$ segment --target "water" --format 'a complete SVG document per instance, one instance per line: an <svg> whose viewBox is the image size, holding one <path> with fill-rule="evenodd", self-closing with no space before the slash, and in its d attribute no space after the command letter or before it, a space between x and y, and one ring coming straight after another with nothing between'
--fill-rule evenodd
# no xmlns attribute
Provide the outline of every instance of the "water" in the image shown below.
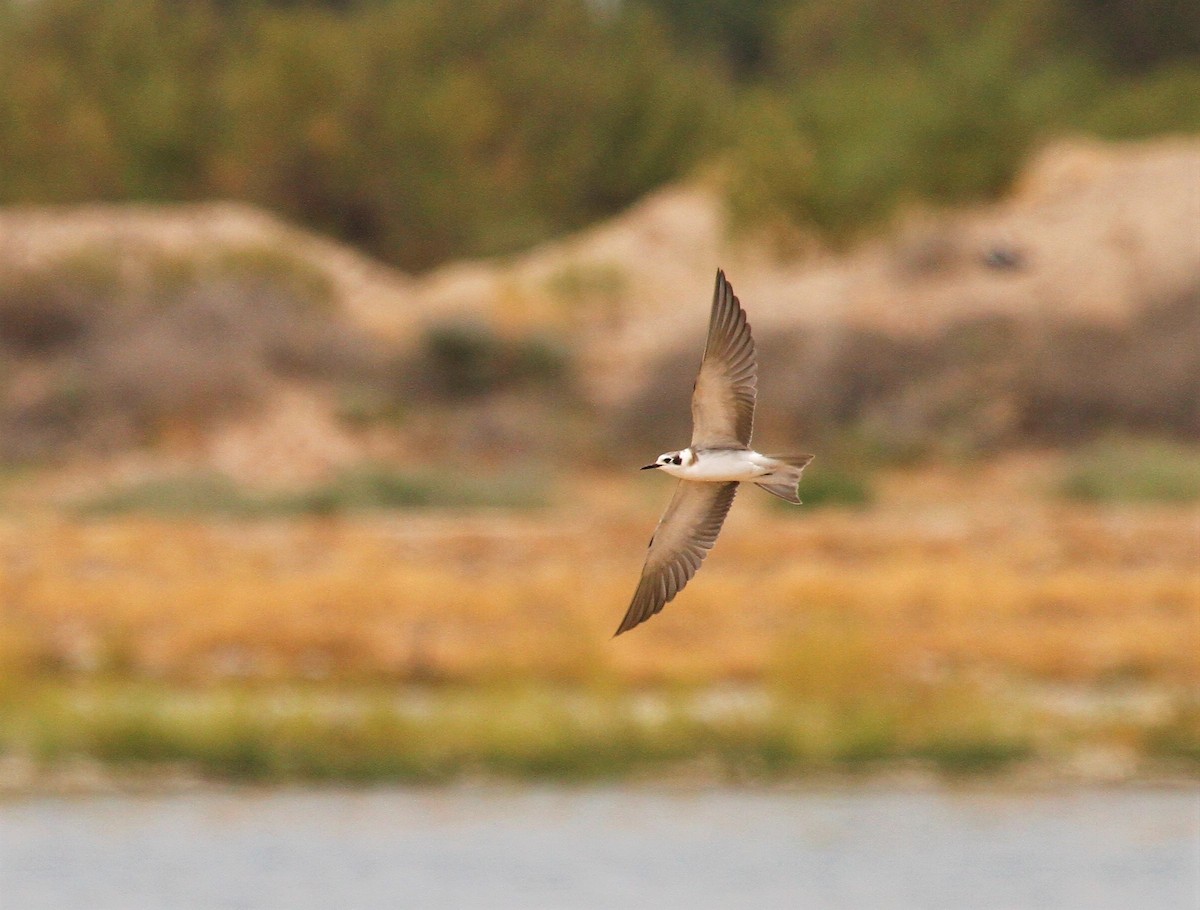
<svg viewBox="0 0 1200 910"><path fill-rule="evenodd" d="M976 791L892 791L873 788L833 792L730 790L683 792L640 789L471 789L435 790L208 792L150 797L37 798L0 803L0 906L3 910L263 908L365 910L372 908L784 908L1035 910L1196 910L1200 905L1200 794L1176 790L1082 790L1055 794Z"/></svg>

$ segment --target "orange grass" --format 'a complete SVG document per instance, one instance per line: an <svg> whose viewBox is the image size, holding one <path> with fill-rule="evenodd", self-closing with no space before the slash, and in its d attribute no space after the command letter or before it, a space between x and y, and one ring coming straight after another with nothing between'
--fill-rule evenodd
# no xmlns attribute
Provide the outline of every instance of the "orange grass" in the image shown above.
<svg viewBox="0 0 1200 910"><path fill-rule="evenodd" d="M568 682L706 682L732 679L829 688L900 676L931 681L958 675L1080 682L1143 680L1187 687L1200 683L1200 585L1197 511L1189 506L1100 506L1046 502L1021 471L978 467L907 473L886 478L877 503L864 510L777 510L756 490L744 491L702 573L662 614L626 636L611 639L634 587L644 548L670 486L643 478L594 478L569 505L542 513L424 514L250 522L117 518L80 522L47 512L0 515L0 660L10 676L97 673L191 681L230 678L478 680L516 677Z"/></svg>

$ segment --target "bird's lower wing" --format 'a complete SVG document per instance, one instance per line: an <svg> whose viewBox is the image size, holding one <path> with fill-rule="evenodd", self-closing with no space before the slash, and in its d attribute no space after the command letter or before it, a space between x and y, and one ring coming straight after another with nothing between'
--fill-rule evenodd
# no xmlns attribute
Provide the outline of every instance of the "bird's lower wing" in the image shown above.
<svg viewBox="0 0 1200 910"><path fill-rule="evenodd" d="M699 568L704 558L715 542L738 488L738 482L711 483L681 480L651 540L642 575L629 608L616 634L628 631L658 612L683 589Z"/></svg>

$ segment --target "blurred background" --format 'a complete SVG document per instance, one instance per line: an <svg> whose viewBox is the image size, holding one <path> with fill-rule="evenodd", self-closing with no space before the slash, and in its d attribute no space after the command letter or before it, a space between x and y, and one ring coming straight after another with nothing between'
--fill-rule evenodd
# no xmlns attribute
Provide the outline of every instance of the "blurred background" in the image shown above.
<svg viewBox="0 0 1200 910"><path fill-rule="evenodd" d="M1196 808L1200 748L1200 5L1164 0L851 0L278 0L0 0L0 795L0 881L19 907L223 906L247 893L252 906L375 906L399 893L428 906L606 906L655 897L665 906L1089 907L1183 906L1198 895ZM635 468L688 441L690 395L717 267L725 268L754 325L760 368L757 449L814 452L797 509L744 490L703 572L660 617L613 641L671 484Z"/></svg>

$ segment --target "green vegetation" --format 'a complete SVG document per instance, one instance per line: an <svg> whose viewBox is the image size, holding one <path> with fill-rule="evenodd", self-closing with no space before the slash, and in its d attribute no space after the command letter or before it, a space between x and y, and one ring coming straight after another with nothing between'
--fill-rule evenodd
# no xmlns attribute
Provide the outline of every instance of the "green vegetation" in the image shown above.
<svg viewBox="0 0 1200 910"><path fill-rule="evenodd" d="M1162 441L1128 439L1102 441L1071 454L1057 487L1061 495L1078 500L1102 502L1152 502L1171 503L1194 502L1200 500L1200 451L1196 447Z"/></svg>
<svg viewBox="0 0 1200 910"><path fill-rule="evenodd" d="M869 472L830 466L822 467L815 465L806 470L800 488L801 500L808 507L830 506L859 506L868 504L873 497ZM780 500L779 506L788 505Z"/></svg>
<svg viewBox="0 0 1200 910"><path fill-rule="evenodd" d="M50 0L0 0L0 203L236 198L266 206L406 267L424 268L453 257L503 253L611 214L663 183L701 172L721 174L734 210L744 221L779 220L818 226L834 237L852 234L914 201L950 202L987 196L1003 189L1029 150L1055 133L1086 131L1113 138L1200 129L1200 26L1192 3L1125 0L948 0L901 6L887 0L777 0L750 4L727 0L640 0L598 4L580 0L496 0L270 3Z"/></svg>
<svg viewBox="0 0 1200 910"><path fill-rule="evenodd" d="M99 5L73 0L51 0L46 4L0 3L0 145L6 165L0 175L0 202L233 197L264 205L405 266L423 267L462 253L485 254L514 249L619 208L689 168L710 148L723 87L717 79L680 61L660 28L634 7L603 18L576 0L501 0L431 4L417 0L346 4L174 4L156 0L125 0Z"/></svg>
<svg viewBox="0 0 1200 910"><path fill-rule="evenodd" d="M848 697L779 690L567 688L547 683L496 682L487 686L387 687L377 685L233 684L188 688L104 679L25 682L19 695L9 685L0 697L0 754L26 754L46 769L82 757L116 770L184 769L216 781L444 782L474 775L579 782L696 770L722 780L759 782L825 774L857 774L899 765L949 776L996 774L1028 761L1061 761L1064 749L1117 742L1136 747L1144 760L1163 770L1193 773L1200 761L1200 728L1195 704L1179 702L1164 719L1140 725L1118 718L1053 723L1074 729L1067 738L1043 736L1047 718L1034 710L990 698L966 684L910 685Z"/></svg>
<svg viewBox="0 0 1200 910"><path fill-rule="evenodd" d="M956 690L884 695L852 705L760 693L744 705L723 703L706 691L563 690L554 686L512 683L480 688L387 689L378 687L234 686L187 690L143 684L99 681L83 684L45 683L5 702L0 723L0 753L22 751L48 766L77 756L115 767L184 766L211 778L229 780L443 781L477 773L514 778L596 780L695 766L724 778L766 780L809 773L865 770L883 762L910 761L947 774L995 772L1032 755L1032 741L1025 721Z"/></svg>
<svg viewBox="0 0 1200 910"><path fill-rule="evenodd" d="M453 399L475 398L521 386L539 386L544 390L564 391L568 374L566 353L551 341L536 337L509 339L500 337L482 325L437 325L428 331L423 341L422 361L414 372L413 384L423 385L436 396Z"/></svg>
<svg viewBox="0 0 1200 910"><path fill-rule="evenodd" d="M440 475L402 473L387 468L369 465L345 470L327 483L285 492L269 493L247 490L221 474L205 473L152 479L102 493L74 503L74 510L82 516L96 517L135 513L166 517L215 515L244 519L335 514L376 510L426 508L528 508L546 504L545 487L521 476L455 478L451 481Z"/></svg>
<svg viewBox="0 0 1200 910"><path fill-rule="evenodd" d="M1146 734L1146 746L1149 754L1155 758L1195 770L1200 769L1200 700L1193 699L1178 704L1168 717Z"/></svg>

